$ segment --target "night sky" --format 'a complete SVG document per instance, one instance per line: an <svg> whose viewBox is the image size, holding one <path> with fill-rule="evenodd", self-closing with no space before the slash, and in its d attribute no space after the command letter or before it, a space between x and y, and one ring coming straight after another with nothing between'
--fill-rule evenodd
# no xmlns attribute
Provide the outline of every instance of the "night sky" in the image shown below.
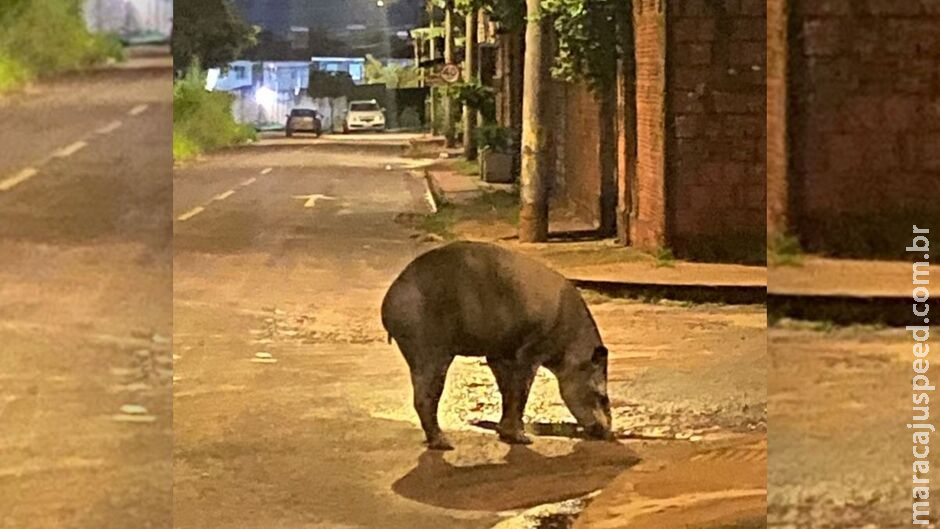
<svg viewBox="0 0 940 529"><path fill-rule="evenodd" d="M333 36L343 35L348 31L347 27L351 25L361 25L372 31L378 30L394 32L413 28L419 24L425 0L385 0L385 7L377 6L376 0L232 0L249 22L279 34L285 34L291 26L307 26L313 31L321 31Z"/></svg>

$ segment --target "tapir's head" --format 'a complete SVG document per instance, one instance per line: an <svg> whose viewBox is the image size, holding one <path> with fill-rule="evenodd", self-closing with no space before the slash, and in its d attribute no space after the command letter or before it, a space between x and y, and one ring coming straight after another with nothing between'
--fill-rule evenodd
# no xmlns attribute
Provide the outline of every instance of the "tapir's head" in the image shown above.
<svg viewBox="0 0 940 529"><path fill-rule="evenodd" d="M590 355L577 355L581 360L569 363L563 371L558 374L560 393L566 405L588 435L595 438L610 438L612 426L610 404L607 392L607 376L608 350L602 345L596 345Z"/></svg>

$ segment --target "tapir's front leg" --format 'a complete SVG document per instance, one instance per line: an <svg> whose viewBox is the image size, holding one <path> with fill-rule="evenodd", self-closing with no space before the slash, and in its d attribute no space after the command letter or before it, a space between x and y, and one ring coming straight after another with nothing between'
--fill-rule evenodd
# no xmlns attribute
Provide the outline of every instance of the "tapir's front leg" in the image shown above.
<svg viewBox="0 0 940 529"><path fill-rule="evenodd" d="M515 360L501 359L488 359L488 363L494 374L502 396L502 416L497 429L500 439L511 444L530 444L531 440L524 433L523 418L529 392L537 370L537 366L521 363Z"/></svg>

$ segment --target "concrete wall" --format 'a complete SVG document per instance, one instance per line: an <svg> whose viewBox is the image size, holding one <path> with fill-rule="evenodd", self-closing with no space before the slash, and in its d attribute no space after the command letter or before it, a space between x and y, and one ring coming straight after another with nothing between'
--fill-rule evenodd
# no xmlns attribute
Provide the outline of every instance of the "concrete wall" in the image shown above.
<svg viewBox="0 0 940 529"><path fill-rule="evenodd" d="M150 35L168 39L172 31L172 21L173 13L172 0L85 0L85 16L89 27L92 31L118 34L124 37L136 37Z"/></svg>

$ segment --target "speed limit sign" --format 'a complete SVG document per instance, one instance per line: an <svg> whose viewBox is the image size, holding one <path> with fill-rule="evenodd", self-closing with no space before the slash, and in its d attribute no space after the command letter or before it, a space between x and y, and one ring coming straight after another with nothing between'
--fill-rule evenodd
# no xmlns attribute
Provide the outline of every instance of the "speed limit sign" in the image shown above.
<svg viewBox="0 0 940 529"><path fill-rule="evenodd" d="M460 70L458 66L454 64L447 64L440 70L440 78L445 82L449 84L453 83L459 80L461 76Z"/></svg>

